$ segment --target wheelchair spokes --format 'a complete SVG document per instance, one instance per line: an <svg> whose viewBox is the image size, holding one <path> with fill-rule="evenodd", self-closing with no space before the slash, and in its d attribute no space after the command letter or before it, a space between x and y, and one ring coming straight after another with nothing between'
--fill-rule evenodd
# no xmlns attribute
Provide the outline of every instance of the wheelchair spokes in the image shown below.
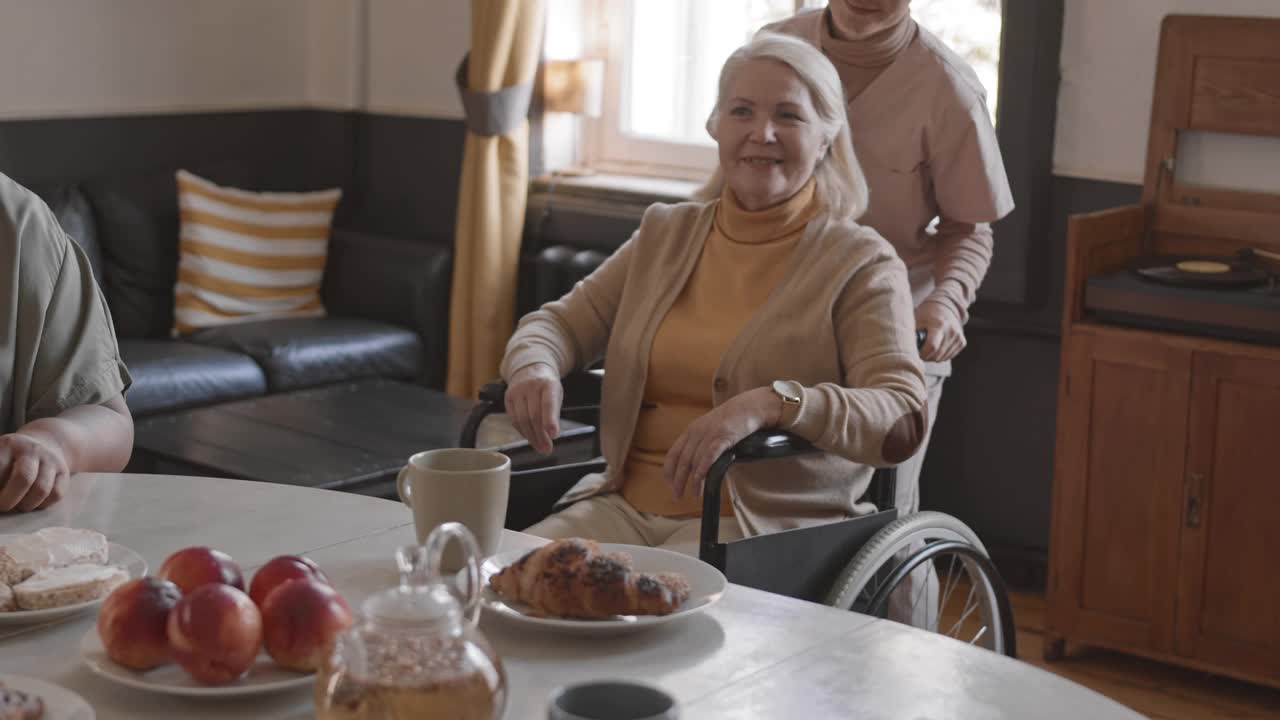
<svg viewBox="0 0 1280 720"><path fill-rule="evenodd" d="M973 532L956 519L940 513L925 512L905 517L879 531L850 562L828 597L829 604L905 623L1014 657L1016 645L1012 616L1003 582Z"/></svg>
<svg viewBox="0 0 1280 720"><path fill-rule="evenodd" d="M954 572L957 565L957 558L953 555L947 558L948 571L940 591L942 598L935 615L932 630L947 636L974 644L980 644L981 640L989 635L991 627L991 613L987 604L982 603L977 592L977 587L966 574L958 575ZM965 599L957 610L950 601L954 591L959 587L963 593L966 586ZM973 612L983 610L977 617L973 617ZM939 562L935 559L934 564L936 569ZM960 567L966 567L961 561Z"/></svg>

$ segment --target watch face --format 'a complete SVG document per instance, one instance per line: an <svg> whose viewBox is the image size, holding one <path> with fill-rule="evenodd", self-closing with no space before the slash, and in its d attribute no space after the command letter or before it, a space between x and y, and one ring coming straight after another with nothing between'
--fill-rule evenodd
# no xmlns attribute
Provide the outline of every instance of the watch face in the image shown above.
<svg viewBox="0 0 1280 720"><path fill-rule="evenodd" d="M799 403L800 399L789 382L779 380L773 382L772 387L773 391L781 397L785 402L794 403Z"/></svg>

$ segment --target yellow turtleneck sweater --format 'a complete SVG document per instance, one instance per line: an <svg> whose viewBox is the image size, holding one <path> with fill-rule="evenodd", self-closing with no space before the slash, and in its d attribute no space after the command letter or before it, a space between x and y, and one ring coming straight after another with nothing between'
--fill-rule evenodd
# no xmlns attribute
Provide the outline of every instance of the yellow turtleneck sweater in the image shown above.
<svg viewBox="0 0 1280 720"><path fill-rule="evenodd" d="M821 207L816 203L812 178L798 193L777 206L754 212L743 209L727 186L722 194L712 228L689 280L659 326L653 341L642 406L623 473L623 496L637 510L673 517L700 516L702 497L675 498L662 473L667 452L692 421L712 410L713 381L724 351L770 295L786 271L791 255L805 228ZM721 515L733 515L728 491L722 494Z"/></svg>

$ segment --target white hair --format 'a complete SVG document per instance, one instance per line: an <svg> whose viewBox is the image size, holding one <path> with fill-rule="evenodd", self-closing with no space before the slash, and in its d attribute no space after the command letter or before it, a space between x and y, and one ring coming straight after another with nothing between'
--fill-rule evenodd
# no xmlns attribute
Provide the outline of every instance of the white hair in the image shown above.
<svg viewBox="0 0 1280 720"><path fill-rule="evenodd" d="M718 123L720 113L736 71L746 62L754 60L771 60L784 64L795 73L808 90L828 147L827 154L817 162L814 171L818 197L833 218L855 220L864 213L868 205L869 192L865 178L854 152L847 120L843 87L836 69L820 50L800 39L771 32L762 32L728 56L719 75L717 101L706 124L709 131ZM713 175L693 196L698 199L710 200L720 196L725 184L723 168L717 167Z"/></svg>

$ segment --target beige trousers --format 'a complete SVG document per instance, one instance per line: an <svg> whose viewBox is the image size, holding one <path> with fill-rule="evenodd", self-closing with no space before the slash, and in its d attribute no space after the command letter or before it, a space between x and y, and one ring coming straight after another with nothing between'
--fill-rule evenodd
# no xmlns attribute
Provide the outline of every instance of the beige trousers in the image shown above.
<svg viewBox="0 0 1280 720"><path fill-rule="evenodd" d="M938 619L939 585L938 577L931 563L926 563L913 572L889 597L888 619L923 629L936 630ZM929 417L926 435L917 453L897 467L895 504L901 517L918 512L920 507L919 481L941 398L945 377L926 375L927 397ZM897 554L894 558L899 562L904 561L914 552L922 548L923 544L917 544Z"/></svg>
<svg viewBox="0 0 1280 720"><path fill-rule="evenodd" d="M701 518L674 518L638 511L618 493L607 493L593 496L575 503L526 529L527 533L548 539L561 539L575 537L589 538L599 542L660 547L696 557L699 549ZM742 535L736 518L728 516L720 518L719 539L724 542L740 539Z"/></svg>

